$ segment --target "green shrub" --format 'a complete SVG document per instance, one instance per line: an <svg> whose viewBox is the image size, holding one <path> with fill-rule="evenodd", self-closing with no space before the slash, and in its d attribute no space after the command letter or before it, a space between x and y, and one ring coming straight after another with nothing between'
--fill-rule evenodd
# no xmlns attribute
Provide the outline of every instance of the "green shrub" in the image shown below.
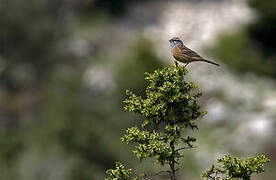
<svg viewBox="0 0 276 180"><path fill-rule="evenodd" d="M210 180L208 179L215 180L219 180L217 179L226 180L230 180L234 178L240 178L244 180L250 180L250 176L254 173L260 173L264 172L264 164L268 162L270 162L269 161L268 157L264 155L260 155L256 157L252 157L245 160L235 157L231 157L230 155L226 155L224 158L218 159L218 163L220 164L219 168L214 165L212 165L210 169L203 173L202 176L205 180Z"/></svg>
<svg viewBox="0 0 276 180"><path fill-rule="evenodd" d="M190 135L187 130L197 130L198 127L196 123L198 119L205 115L206 111L201 111L198 103L198 99L202 94L198 92L198 88L194 83L186 81L187 69L180 67L176 61L173 67L164 68L160 70L157 70L152 73L146 73L146 92L145 97L139 96L129 90L126 91L127 98L124 102L126 111L133 112L144 117L141 127L132 127L127 129L125 134L120 138L124 143L135 145L133 152L137 157L141 161L148 158L153 158L160 164L169 168L165 171L161 171L154 175L150 175L144 174L138 177L132 179L149 179L161 173L167 173L171 180L176 180L176 172L179 168L178 166L183 155L183 150L194 148L193 144L197 139ZM250 158L245 161L227 156L217 161L223 165L219 169L213 165L210 170L206 171L202 176L206 179L211 179L218 180L222 177L226 180L234 178L242 178L245 180L249 180L252 173L260 173L264 171L263 164L269 161L266 156L262 155L255 158ZM108 176L105 180L124 180L131 179L131 169L125 169L122 164L116 163L116 168L107 171Z"/></svg>

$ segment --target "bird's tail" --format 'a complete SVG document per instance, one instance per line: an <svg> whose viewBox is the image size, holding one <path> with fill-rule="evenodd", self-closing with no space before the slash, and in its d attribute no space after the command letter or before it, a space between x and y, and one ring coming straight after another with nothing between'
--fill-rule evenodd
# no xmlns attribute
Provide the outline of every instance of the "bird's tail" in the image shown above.
<svg viewBox="0 0 276 180"><path fill-rule="evenodd" d="M220 65L211 61L204 59L202 61L213 64L213 65L220 66Z"/></svg>

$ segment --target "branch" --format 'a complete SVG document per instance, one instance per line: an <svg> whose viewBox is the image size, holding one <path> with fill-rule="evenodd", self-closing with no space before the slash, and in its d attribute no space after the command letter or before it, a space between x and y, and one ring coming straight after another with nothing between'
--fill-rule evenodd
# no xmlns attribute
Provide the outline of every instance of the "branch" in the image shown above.
<svg viewBox="0 0 276 180"><path fill-rule="evenodd" d="M177 149L175 150L177 151L186 150L184 149L189 149L198 148L195 146L191 147L185 147Z"/></svg>

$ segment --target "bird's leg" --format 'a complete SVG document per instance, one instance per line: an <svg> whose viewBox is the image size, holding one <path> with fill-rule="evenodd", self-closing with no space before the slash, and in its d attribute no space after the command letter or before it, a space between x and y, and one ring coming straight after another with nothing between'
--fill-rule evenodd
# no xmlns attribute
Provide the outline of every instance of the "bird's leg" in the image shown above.
<svg viewBox="0 0 276 180"><path fill-rule="evenodd" d="M183 68L187 68L185 67L190 63L187 62Z"/></svg>

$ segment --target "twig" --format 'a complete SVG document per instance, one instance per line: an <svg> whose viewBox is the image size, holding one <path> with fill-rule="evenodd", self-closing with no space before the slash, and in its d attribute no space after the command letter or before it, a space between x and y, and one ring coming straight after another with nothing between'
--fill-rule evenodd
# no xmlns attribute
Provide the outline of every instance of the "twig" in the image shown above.
<svg viewBox="0 0 276 180"><path fill-rule="evenodd" d="M192 147L185 147L177 149L175 150L178 151L188 149L198 148L195 146Z"/></svg>

